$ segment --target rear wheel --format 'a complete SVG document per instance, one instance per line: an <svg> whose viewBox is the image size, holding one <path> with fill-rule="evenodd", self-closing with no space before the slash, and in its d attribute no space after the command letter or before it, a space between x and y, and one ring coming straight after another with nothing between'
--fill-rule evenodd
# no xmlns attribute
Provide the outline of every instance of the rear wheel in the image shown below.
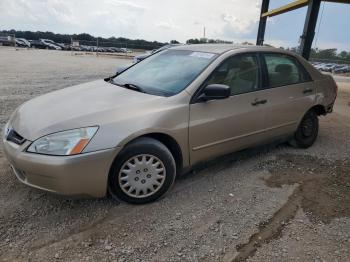
<svg viewBox="0 0 350 262"><path fill-rule="evenodd" d="M176 173L176 168L175 161L171 153L166 146L157 140L144 137L146 138L141 138L131 143L125 147L114 162L110 171L109 177L108 190L111 195L116 198L129 203L141 204L154 201L164 195L169 190L175 179Z"/></svg>
<svg viewBox="0 0 350 262"><path fill-rule="evenodd" d="M309 110L304 116L299 125L297 130L294 135L293 139L290 142L291 145L298 148L307 148L314 144L317 138L318 134L319 125L317 113L313 110Z"/></svg>

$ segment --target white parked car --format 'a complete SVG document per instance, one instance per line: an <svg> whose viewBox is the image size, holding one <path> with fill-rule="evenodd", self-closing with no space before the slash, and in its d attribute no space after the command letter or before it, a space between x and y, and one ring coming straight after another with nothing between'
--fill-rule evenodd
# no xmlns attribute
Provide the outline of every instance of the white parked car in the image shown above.
<svg viewBox="0 0 350 262"><path fill-rule="evenodd" d="M129 49L125 48L120 48L120 51L124 53L131 53L133 52Z"/></svg>
<svg viewBox="0 0 350 262"><path fill-rule="evenodd" d="M40 39L40 40L43 44L47 46L47 49L61 50L63 49L54 42L54 41L47 39Z"/></svg>
<svg viewBox="0 0 350 262"><path fill-rule="evenodd" d="M15 41L17 46L24 47L31 47L31 45L29 41L23 38L16 38Z"/></svg>

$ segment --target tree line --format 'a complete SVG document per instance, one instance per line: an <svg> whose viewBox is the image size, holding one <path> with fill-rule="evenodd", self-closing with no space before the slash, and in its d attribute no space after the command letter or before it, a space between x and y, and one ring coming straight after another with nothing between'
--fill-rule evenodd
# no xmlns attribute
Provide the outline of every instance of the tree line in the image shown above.
<svg viewBox="0 0 350 262"><path fill-rule="evenodd" d="M70 44L72 40L81 42L79 44L83 44L96 46L97 44L102 47L125 47L137 49L145 49L150 50L158 48L166 44L161 42L155 41L149 41L141 39L131 39L120 37L116 38L116 37L105 38L101 37L96 37L86 33L76 34L59 34L47 31L48 32L36 31L37 32L29 31L5 30L0 31L0 35L14 35L18 38L24 38L28 40L50 39L57 43L61 43Z"/></svg>
<svg viewBox="0 0 350 262"><path fill-rule="evenodd" d="M232 41L228 41L217 39L210 39L202 38L198 39L196 38L194 39L188 39L186 42L186 44L194 44L211 43L223 43L230 44L234 43Z"/></svg>
<svg viewBox="0 0 350 262"><path fill-rule="evenodd" d="M319 60L330 60L335 61L333 60L340 61L350 63L350 52L345 51L337 52L337 49L333 48L329 49L312 49L311 52L310 56L312 59Z"/></svg>
<svg viewBox="0 0 350 262"><path fill-rule="evenodd" d="M350 63L350 52L345 51L337 52L339 51L335 48L326 49L312 48L310 54L310 58L311 60L320 61L328 61ZM287 50L298 53L298 48L296 47L292 47L294 48L287 48Z"/></svg>

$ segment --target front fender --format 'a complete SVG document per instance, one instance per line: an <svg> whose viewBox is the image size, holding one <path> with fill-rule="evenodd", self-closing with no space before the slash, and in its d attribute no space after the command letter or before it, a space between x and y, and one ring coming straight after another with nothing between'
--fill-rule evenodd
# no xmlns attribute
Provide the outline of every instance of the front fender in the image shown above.
<svg viewBox="0 0 350 262"><path fill-rule="evenodd" d="M183 154L184 166L188 161L188 128L189 106L188 105L179 105L160 110L156 110L152 112L149 112L135 116L126 116L122 119L107 123L101 126L96 134L84 150L84 152L88 152L118 147L121 148L131 141L141 136L149 134L160 133L172 137L178 144Z"/></svg>

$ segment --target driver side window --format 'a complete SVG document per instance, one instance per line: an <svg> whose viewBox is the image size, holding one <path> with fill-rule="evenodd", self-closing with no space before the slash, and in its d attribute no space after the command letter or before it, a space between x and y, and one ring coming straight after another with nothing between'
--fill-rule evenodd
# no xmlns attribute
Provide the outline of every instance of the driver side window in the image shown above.
<svg viewBox="0 0 350 262"><path fill-rule="evenodd" d="M258 90L259 86L259 71L258 64L256 56L251 54L245 55L236 55L229 58L222 63L219 67L214 70L207 83L208 84L221 84L229 86L231 91L231 95L236 95L250 92Z"/></svg>

